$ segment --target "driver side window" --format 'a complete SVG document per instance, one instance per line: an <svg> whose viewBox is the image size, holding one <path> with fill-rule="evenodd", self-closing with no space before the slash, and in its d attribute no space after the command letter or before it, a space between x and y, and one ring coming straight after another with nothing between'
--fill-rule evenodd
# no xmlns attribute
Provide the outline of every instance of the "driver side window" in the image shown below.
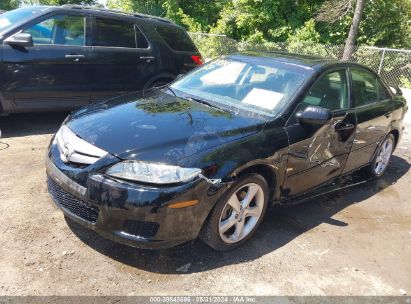
<svg viewBox="0 0 411 304"><path fill-rule="evenodd" d="M67 15L57 15L43 21L23 31L24 33L28 33L32 35L34 45L60 45L79 46L83 46L85 41L85 18L81 16Z"/></svg>
<svg viewBox="0 0 411 304"><path fill-rule="evenodd" d="M307 94L303 101L303 108L310 106L318 106L327 109L331 111L345 109L349 107L348 89L348 85L345 70L340 70L342 71L337 71L328 73L320 77L314 84L310 89Z"/></svg>

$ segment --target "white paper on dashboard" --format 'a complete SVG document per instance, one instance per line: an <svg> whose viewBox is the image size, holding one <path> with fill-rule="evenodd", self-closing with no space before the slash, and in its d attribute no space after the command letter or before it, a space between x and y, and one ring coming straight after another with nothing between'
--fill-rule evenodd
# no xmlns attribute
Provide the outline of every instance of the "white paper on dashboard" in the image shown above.
<svg viewBox="0 0 411 304"><path fill-rule="evenodd" d="M261 89L257 88L253 88L246 96L242 101L242 102L263 108L271 110L275 108L279 101L283 98L284 94L277 92Z"/></svg>

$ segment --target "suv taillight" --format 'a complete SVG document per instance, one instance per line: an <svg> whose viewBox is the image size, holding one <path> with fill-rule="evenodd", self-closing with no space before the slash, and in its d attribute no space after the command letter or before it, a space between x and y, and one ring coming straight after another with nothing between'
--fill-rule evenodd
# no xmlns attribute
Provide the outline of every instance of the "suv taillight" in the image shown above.
<svg viewBox="0 0 411 304"><path fill-rule="evenodd" d="M192 55L191 58L196 64L197 65L201 65L203 64L203 60L201 56L202 55Z"/></svg>

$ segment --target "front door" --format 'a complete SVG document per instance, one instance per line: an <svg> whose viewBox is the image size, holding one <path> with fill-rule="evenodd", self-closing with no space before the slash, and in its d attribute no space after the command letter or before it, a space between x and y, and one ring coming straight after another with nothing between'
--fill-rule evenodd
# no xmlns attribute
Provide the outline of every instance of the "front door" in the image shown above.
<svg viewBox="0 0 411 304"><path fill-rule="evenodd" d="M3 50L3 59L5 66L8 91L6 92L13 101L14 111L36 111L69 109L88 104L89 98L88 78L90 74L88 58L90 54L85 46L85 39L86 17L78 14L61 14L42 18L27 26L23 32L32 34L34 47L21 48L4 45Z"/></svg>
<svg viewBox="0 0 411 304"><path fill-rule="evenodd" d="M296 108L289 120L286 129L290 142L286 176L283 189L284 198L302 194L306 191L325 183L340 175L344 169L354 138L356 126L356 119L355 112L350 109L350 99L347 70L337 70L323 74L318 78L307 94ZM304 125L299 123L295 116L298 111L303 111L309 104L329 109L332 114L332 119L326 124L322 126Z"/></svg>

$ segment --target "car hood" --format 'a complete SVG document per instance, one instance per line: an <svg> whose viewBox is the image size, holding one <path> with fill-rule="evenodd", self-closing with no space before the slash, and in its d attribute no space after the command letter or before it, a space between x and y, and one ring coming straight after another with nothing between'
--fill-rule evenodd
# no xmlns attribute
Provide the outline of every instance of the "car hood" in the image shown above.
<svg viewBox="0 0 411 304"><path fill-rule="evenodd" d="M184 158L211 148L254 134L263 128L265 122L262 118L243 115L223 111L194 101L181 98L168 94L159 89L145 96L139 94L129 95L86 107L72 114L67 124L69 128L81 138L94 145L122 159L135 159L160 162L175 163Z"/></svg>

